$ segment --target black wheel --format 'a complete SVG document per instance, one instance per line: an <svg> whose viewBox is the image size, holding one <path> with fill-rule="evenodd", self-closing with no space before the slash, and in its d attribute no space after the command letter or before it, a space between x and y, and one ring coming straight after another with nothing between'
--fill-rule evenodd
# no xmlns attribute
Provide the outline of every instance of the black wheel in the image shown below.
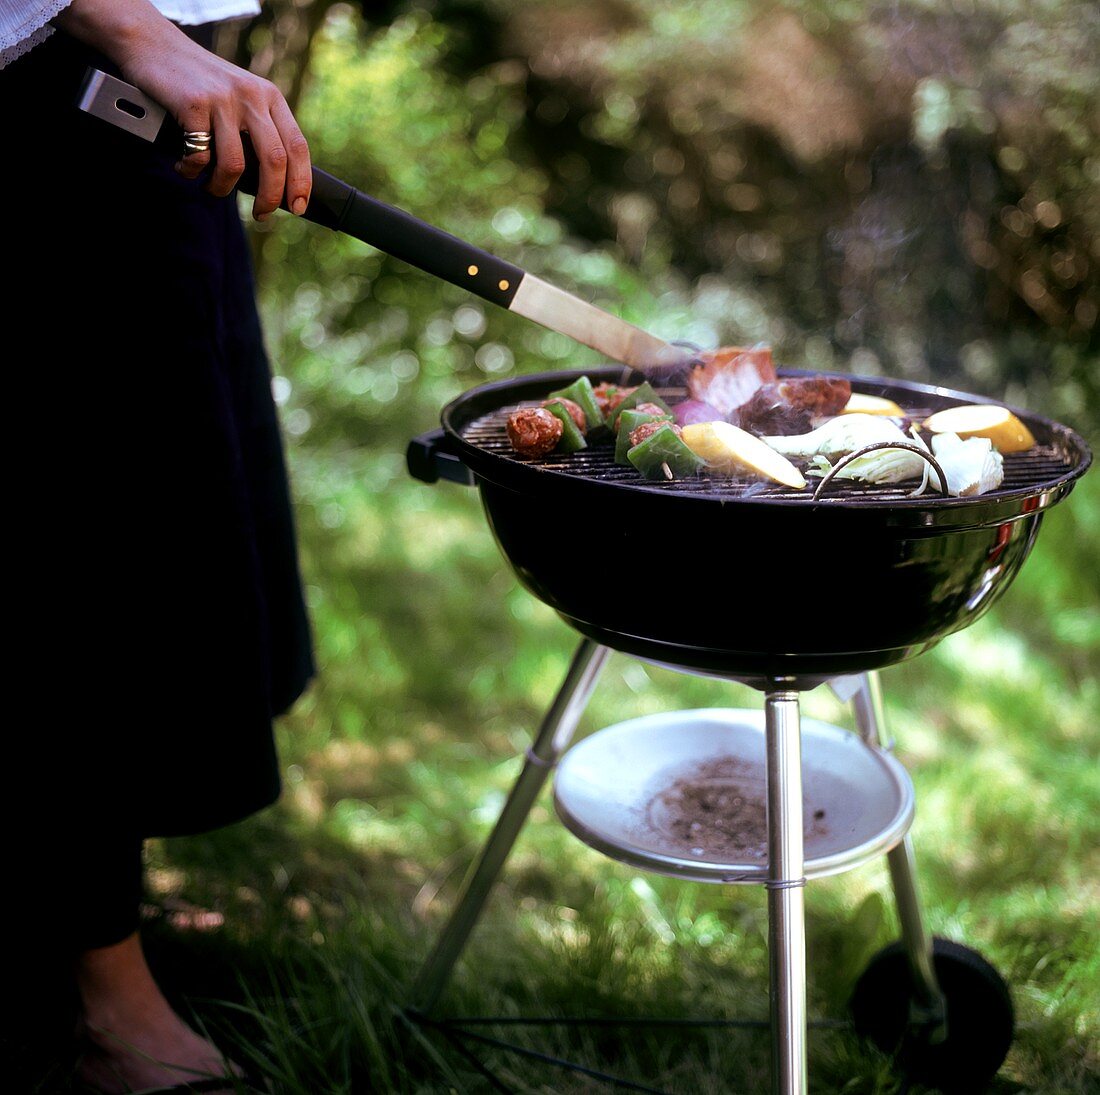
<svg viewBox="0 0 1100 1095"><path fill-rule="evenodd" d="M932 1045L926 1031L911 1021L910 1006L913 996L912 979L904 943L895 942L875 955L857 982L850 1004L857 1032L894 1057L899 1068L912 1079L944 1091L973 1093L982 1090L1004 1061L1014 1035L1014 1012L1008 987L996 970L975 950L938 937L934 941L934 968L946 1001L946 1040Z"/></svg>

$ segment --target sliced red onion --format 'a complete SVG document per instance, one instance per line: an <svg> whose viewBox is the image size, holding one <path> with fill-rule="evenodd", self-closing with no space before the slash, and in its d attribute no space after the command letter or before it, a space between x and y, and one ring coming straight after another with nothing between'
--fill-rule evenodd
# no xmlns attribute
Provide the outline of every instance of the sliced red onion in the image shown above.
<svg viewBox="0 0 1100 1095"><path fill-rule="evenodd" d="M672 409L674 421L679 426L723 420L724 416L713 406L701 400L689 399L675 405Z"/></svg>

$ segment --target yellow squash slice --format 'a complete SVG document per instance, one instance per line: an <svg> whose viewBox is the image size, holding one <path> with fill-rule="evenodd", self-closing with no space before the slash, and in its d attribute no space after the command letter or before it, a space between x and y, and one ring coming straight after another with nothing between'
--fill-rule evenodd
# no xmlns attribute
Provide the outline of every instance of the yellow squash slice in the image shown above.
<svg viewBox="0 0 1100 1095"><path fill-rule="evenodd" d="M723 420L684 426L682 433L683 442L714 471L730 474L748 472L795 489L805 489L806 480L796 467L785 457L775 451L757 437Z"/></svg>
<svg viewBox="0 0 1100 1095"><path fill-rule="evenodd" d="M853 413L860 413L896 417L904 417L904 411L897 403L892 400L882 397L853 392L848 402L840 413L844 414Z"/></svg>
<svg viewBox="0 0 1100 1095"><path fill-rule="evenodd" d="M1009 453L1023 451L1036 445L1035 439L1026 426L1007 408L990 404L955 406L938 412L924 421L923 429L936 434L953 433L964 439L972 437L987 437L1000 453Z"/></svg>

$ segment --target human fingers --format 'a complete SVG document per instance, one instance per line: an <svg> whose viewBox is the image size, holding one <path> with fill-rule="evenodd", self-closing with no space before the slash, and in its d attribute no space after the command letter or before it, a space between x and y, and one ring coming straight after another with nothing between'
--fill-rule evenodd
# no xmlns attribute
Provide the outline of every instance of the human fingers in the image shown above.
<svg viewBox="0 0 1100 1095"><path fill-rule="evenodd" d="M254 150L258 168L258 174L252 215L259 220L265 219L282 203L286 181L288 156L279 132L269 114L265 116L253 116L248 123L248 135Z"/></svg>
<svg viewBox="0 0 1100 1095"><path fill-rule="evenodd" d="M196 179L210 163L212 138L208 111L192 110L185 118L183 124L184 131L180 158L175 165L176 171L186 179Z"/></svg>
<svg viewBox="0 0 1100 1095"><path fill-rule="evenodd" d="M234 113L226 109L215 107L213 125L216 156L214 167L206 187L211 194L220 197L227 196L236 184L246 165L239 123Z"/></svg>
<svg viewBox="0 0 1100 1095"><path fill-rule="evenodd" d="M301 131L288 105L279 94L272 108L271 116L279 132L287 155L286 176L286 192L288 208L296 215L300 215L305 211L310 197L312 185L312 167L308 143Z"/></svg>

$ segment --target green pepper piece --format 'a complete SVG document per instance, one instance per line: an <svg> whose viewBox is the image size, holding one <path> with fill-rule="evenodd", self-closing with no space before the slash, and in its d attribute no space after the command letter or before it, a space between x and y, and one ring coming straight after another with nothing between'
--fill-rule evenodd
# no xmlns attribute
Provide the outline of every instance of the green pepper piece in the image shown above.
<svg viewBox="0 0 1100 1095"><path fill-rule="evenodd" d="M557 397L569 399L578 404L584 412L588 429L590 430L605 425L605 419L597 401L591 381L588 377L583 376L566 388L551 392L547 398L553 398Z"/></svg>
<svg viewBox="0 0 1100 1095"><path fill-rule="evenodd" d="M670 426L664 426L639 444L631 448L628 453L628 460L647 479L668 479L665 468L669 469L673 478L683 478L696 472L704 463L674 432Z"/></svg>
<svg viewBox="0 0 1100 1095"><path fill-rule="evenodd" d="M612 429L617 429L618 417L625 411L645 402L651 402L661 407L664 413L671 414L670 408L657 394L649 382L645 381L631 393L615 409L612 416Z"/></svg>
<svg viewBox="0 0 1100 1095"><path fill-rule="evenodd" d="M573 418L566 407L559 402L550 402L544 407L564 424L562 435L556 447L557 451L569 453L584 449L588 446L585 438L578 428Z"/></svg>
<svg viewBox="0 0 1100 1095"><path fill-rule="evenodd" d="M656 421L671 421L671 415L654 415L634 410L628 410L619 415L619 427L615 450L615 464L628 465L627 452L631 448L630 435L632 431L645 422Z"/></svg>

